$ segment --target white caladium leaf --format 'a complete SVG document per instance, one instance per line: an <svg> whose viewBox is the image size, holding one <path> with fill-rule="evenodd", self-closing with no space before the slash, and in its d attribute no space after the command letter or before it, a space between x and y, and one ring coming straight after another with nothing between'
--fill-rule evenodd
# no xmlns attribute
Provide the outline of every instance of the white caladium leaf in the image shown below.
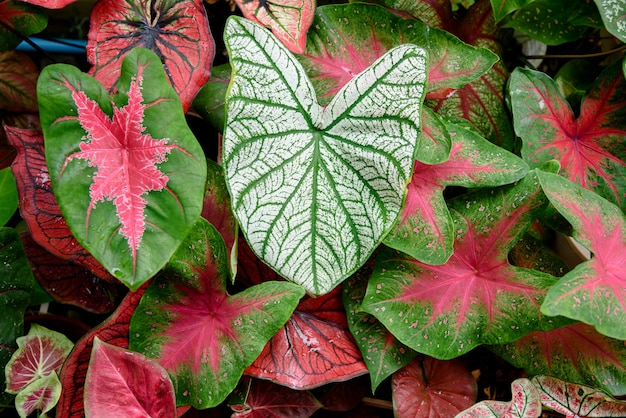
<svg viewBox="0 0 626 418"><path fill-rule="evenodd" d="M388 231L399 214L411 174L420 131L420 116L427 75L426 51L408 43L392 49L346 84L325 108L319 105L312 85L300 63L263 27L240 18L230 17L226 25L225 38L233 69L233 75L226 100L227 117L224 135L223 161L234 212L253 251L265 262L286 278L301 285L311 294L326 294L364 263Z"/></svg>

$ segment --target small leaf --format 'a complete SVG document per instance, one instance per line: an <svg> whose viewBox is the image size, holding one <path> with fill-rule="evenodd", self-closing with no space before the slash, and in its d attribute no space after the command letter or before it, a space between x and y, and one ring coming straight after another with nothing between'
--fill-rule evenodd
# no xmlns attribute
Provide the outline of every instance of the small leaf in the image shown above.
<svg viewBox="0 0 626 418"><path fill-rule="evenodd" d="M96 337L94 341L84 389L85 405L85 417L153 418L168 418L176 416L174 389L171 381L167 373L156 361L149 359L142 355L129 350L105 343Z"/></svg>
<svg viewBox="0 0 626 418"><path fill-rule="evenodd" d="M458 414L455 418L537 418L541 416L542 412L542 406L539 392L529 379L523 378L519 378L511 383L512 400L508 402L486 400L478 403L464 411Z"/></svg>
<svg viewBox="0 0 626 418"><path fill-rule="evenodd" d="M16 210L18 205L18 195L14 177L9 167L0 170L0 227L5 225L9 221Z"/></svg>
<svg viewBox="0 0 626 418"><path fill-rule="evenodd" d="M62 387L56 372L53 371L47 375L34 381L20 391L15 398L16 410L21 418L27 418L33 413L38 411L38 416L45 416L45 413L51 410L57 403L60 397Z"/></svg>
<svg viewBox="0 0 626 418"><path fill-rule="evenodd" d="M228 118L224 135L224 165L235 214L252 249L261 259L285 277L303 286L311 294L320 295L330 291L362 265L392 226L399 213L410 176L420 130L420 111L426 75L426 51L412 45L403 45L392 50L345 86L324 109L316 102L314 90L301 65L266 29L240 18L232 17L227 22L225 38L234 71L227 100Z"/></svg>
<svg viewBox="0 0 626 418"><path fill-rule="evenodd" d="M13 50L23 39L23 38L42 31L47 25L48 21L47 15L40 9L36 7L17 0L0 0L0 52Z"/></svg>
<svg viewBox="0 0 626 418"><path fill-rule="evenodd" d="M420 356L393 375L392 382L394 413L397 417L432 418L449 418L472 405L476 399L477 391L477 386L473 376L466 368L464 363L460 359L448 360L438 360L431 357L424 357Z"/></svg>
<svg viewBox="0 0 626 418"><path fill-rule="evenodd" d="M626 402L617 400L605 393L597 389L590 387L572 383L568 383L553 377L547 376L537 376L532 379L532 383L538 388L541 398L541 403L545 406L568 417L596 417L600 418L619 417L626 416Z"/></svg>
<svg viewBox="0 0 626 418"><path fill-rule="evenodd" d="M11 51L8 52L0 52L0 109L15 112L35 112L38 110L36 98L36 83L39 72L38 68L27 54Z"/></svg>
<svg viewBox="0 0 626 418"><path fill-rule="evenodd" d="M16 339L19 348L15 351L6 366L5 371L7 384L6 391L15 394L33 382L54 372L58 373L65 359L74 345L69 339L59 332L53 331L36 324L32 324L29 333L25 336Z"/></svg>

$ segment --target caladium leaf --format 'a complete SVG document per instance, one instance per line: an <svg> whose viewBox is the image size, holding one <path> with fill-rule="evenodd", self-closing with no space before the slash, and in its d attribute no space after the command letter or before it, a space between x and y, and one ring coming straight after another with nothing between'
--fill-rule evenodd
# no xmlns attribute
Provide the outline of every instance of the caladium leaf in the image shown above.
<svg viewBox="0 0 626 418"><path fill-rule="evenodd" d="M549 160L556 159L561 163L562 169L560 174L616 203L624 210L626 206L626 165L625 161L626 151L623 138L626 133L626 81L618 63L606 69L588 91L581 104L580 115L576 118L566 99L562 96L553 80L543 73L517 68L511 76L509 88L516 133L523 139L522 155L532 167L537 167Z"/></svg>
<svg viewBox="0 0 626 418"><path fill-rule="evenodd" d="M95 417L163 418L176 417L174 390L172 383L166 371L157 362L138 353L103 342L96 337L93 344L90 363L86 379L84 393L86 418Z"/></svg>
<svg viewBox="0 0 626 418"><path fill-rule="evenodd" d="M426 75L426 51L413 45L403 45L390 51L347 84L324 109L317 103L313 87L300 63L264 28L242 18L232 17L226 23L225 38L234 72L227 99L228 117L224 134L224 168L235 214L252 249L262 260L288 279L302 285L309 293L317 295L327 293L362 265L389 230L399 213L410 176L420 130L420 112Z"/></svg>
<svg viewBox="0 0 626 418"><path fill-rule="evenodd" d="M432 264L442 264L452 255L454 235L452 220L442 193L446 186L453 185L468 187L497 186L513 182L523 177L528 169L527 164L514 155L482 138L477 134L458 125L448 124L447 129L453 140L449 160L440 164L430 165L415 161L413 174L401 215L396 225L383 241L388 246L400 250L425 263Z"/></svg>
<svg viewBox="0 0 626 418"><path fill-rule="evenodd" d="M33 240L52 254L64 260L70 260L87 268L99 277L111 281L115 280L99 262L80 245L70 230L62 214L52 190L49 174L45 158L43 133L39 130L5 127L8 139L17 152L12 168L18 188L20 213L27 225Z"/></svg>
<svg viewBox="0 0 626 418"><path fill-rule="evenodd" d="M507 253L533 221L536 210L541 210L545 201L536 176L531 173L515 185L492 190L480 190L460 197L450 202L456 235L455 252L445 264L437 266L422 263L405 254L389 249L381 250L361 308L378 318L400 341L417 351L442 359L454 358L483 343L497 343L511 341L543 326L539 308L547 289L557 279L547 274L512 266L508 262Z"/></svg>
<svg viewBox="0 0 626 418"><path fill-rule="evenodd" d="M206 220L200 219L164 270L154 279L133 316L131 324L131 349L156 359L172 375L178 405L189 404L199 409L212 407L221 403L236 386L244 371L261 352L268 340L281 328L291 315L304 291L300 286L285 282L266 282L249 288L231 297L226 292L228 269L225 245L219 233Z"/></svg>
<svg viewBox="0 0 626 418"><path fill-rule="evenodd" d="M231 77L231 65L227 63L212 68L211 76L207 82L200 90L194 99L192 106L192 110L199 114L202 118L210 123L212 127L221 132L223 132L226 117L225 112L225 99L230 81Z"/></svg>
<svg viewBox="0 0 626 418"><path fill-rule="evenodd" d="M128 335L131 316L143 295L147 284L135 292L130 292L122 301L116 310L109 318L86 335L76 344L62 368L60 378L63 384L63 391L57 407L57 418L72 418L84 416L84 386L94 341L97 336L102 341L116 346L126 348L128 347Z"/></svg>
<svg viewBox="0 0 626 418"><path fill-rule="evenodd" d="M446 418L451 417L472 405L476 399L477 391L476 381L463 362L459 359L447 360L438 360L431 357L420 356L393 375L392 384L394 412L397 417L432 418Z"/></svg>
<svg viewBox="0 0 626 418"><path fill-rule="evenodd" d="M0 51L9 51L14 49L23 39L23 38L41 31L47 26L48 20L47 16L41 9L17 0L0 0Z"/></svg>
<svg viewBox="0 0 626 418"><path fill-rule="evenodd" d="M622 396L626 393L626 351L623 341L609 338L595 331L592 327L582 323L577 323L548 331L535 331L511 343L488 348L516 367L522 368L530 375L551 375L567 381L599 387L615 396Z"/></svg>
<svg viewBox="0 0 626 418"><path fill-rule="evenodd" d="M45 413L51 410L57 403L60 397L62 387L56 372L53 371L47 375L36 380L31 383L23 389L16 395L15 400L16 410L21 418L26 418L37 412L39 417L46 417Z"/></svg>
<svg viewBox="0 0 626 418"><path fill-rule="evenodd" d="M18 199L17 190L14 177L9 167L0 170L0 227L5 225L16 211L18 204Z"/></svg>
<svg viewBox="0 0 626 418"><path fill-rule="evenodd" d="M595 388L577 384L565 382L556 378L548 376L537 376L532 379L532 382L539 391L542 404L555 411L561 413L570 418L587 417L609 418L610 417L621 417L626 416L626 402L617 400L605 393Z"/></svg>
<svg viewBox="0 0 626 418"><path fill-rule="evenodd" d="M32 324L28 334L16 340L18 347L7 364L5 370L7 384L6 391L15 394L38 379L47 376L53 372L58 373L62 365L74 344L64 335L58 332L50 330L36 324Z"/></svg>
<svg viewBox="0 0 626 418"><path fill-rule="evenodd" d="M626 6L622 3L609 0L594 0L600 12L602 19L607 30L623 42L626 42Z"/></svg>
<svg viewBox="0 0 626 418"><path fill-rule="evenodd" d="M512 400L509 402L485 400L478 403L464 411L458 414L455 418L537 418L541 416L542 412L542 407L541 398L539 392L530 380L523 378L519 378L511 383Z"/></svg>
<svg viewBox="0 0 626 418"><path fill-rule="evenodd" d="M341 296L341 287L337 287L332 291L318 298L307 297L301 301L283 328L274 335L260 354L246 370L246 374L257 378L268 379L280 384L296 389L310 389L327 383L344 381L367 373L367 369L349 331Z"/></svg>
<svg viewBox="0 0 626 418"><path fill-rule="evenodd" d="M254 379L247 379L242 381L238 388L230 398L229 405L234 412L231 417L236 418L307 418L323 406L309 391L295 390L266 381Z"/></svg>
<svg viewBox="0 0 626 418"><path fill-rule="evenodd" d="M490 0L495 20L498 22L511 13L528 4L536 0Z"/></svg>
<svg viewBox="0 0 626 418"><path fill-rule="evenodd" d="M43 7L49 9L59 9L64 7L77 1L78 0L21 0L34 5Z"/></svg>
<svg viewBox="0 0 626 418"><path fill-rule="evenodd" d="M315 0L235 0L245 17L257 23L270 28L275 36L279 40L293 53L300 54L304 52L307 41L307 31L312 23L315 10Z"/></svg>
<svg viewBox="0 0 626 418"><path fill-rule="evenodd" d="M183 0L179 1L157 0L103 0L97 2L92 9L87 48L87 59L93 66L90 73L110 91L114 90L121 76L120 62L129 51L136 47L144 47L152 50L162 61L168 79L180 98L184 112L188 109L197 92L208 79L214 55L214 44L202 0Z"/></svg>
<svg viewBox="0 0 626 418"><path fill-rule="evenodd" d="M38 87L42 124L44 130L46 158L53 188L65 219L80 243L116 277L131 289L136 289L164 266L200 214L206 179L206 162L201 148L186 123L177 94L167 83L161 62L153 52L138 47L124 58L118 91L113 104L101 84L71 66L60 64L46 67L39 78Z"/></svg>
<svg viewBox="0 0 626 418"><path fill-rule="evenodd" d="M37 67L27 54L21 53L14 51L0 52L0 109L15 112L37 112L36 89L36 83L39 72Z"/></svg>
<svg viewBox="0 0 626 418"><path fill-rule="evenodd" d="M20 113L16 114L12 113L7 113L0 116L0 122L4 128L0 130L0 170L11 166L16 154L16 150L9 142L7 129L15 128L30 129L40 129L39 119L38 114L28 113Z"/></svg>
<svg viewBox="0 0 626 418"><path fill-rule="evenodd" d="M593 258L578 265L549 290L541 309L547 315L561 315L582 321L593 326L600 332L608 336L619 339L626 339L626 331L623 326L626 316L626 290L623 284L626 279L626 219L620 209L599 196L560 176L548 173L539 173L541 184L550 201L556 208L574 227L573 237L593 253Z"/></svg>

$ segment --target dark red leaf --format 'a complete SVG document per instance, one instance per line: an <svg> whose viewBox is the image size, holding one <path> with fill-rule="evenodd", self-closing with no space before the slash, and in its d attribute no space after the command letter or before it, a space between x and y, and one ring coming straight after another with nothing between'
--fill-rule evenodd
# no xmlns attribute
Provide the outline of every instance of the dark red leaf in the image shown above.
<svg viewBox="0 0 626 418"><path fill-rule="evenodd" d="M39 71L37 67L27 54L14 51L0 52L0 109L12 112L35 112L38 110L36 97L36 84Z"/></svg>
<svg viewBox="0 0 626 418"><path fill-rule="evenodd" d="M100 277L108 281L115 282L115 280L75 239L61 214L60 209L52 191L43 148L44 140L41 131L5 127L9 141L17 150L17 155L12 167L18 188L20 212L28 227L34 241L56 256L67 260L71 260L84 266Z"/></svg>
<svg viewBox="0 0 626 418"><path fill-rule="evenodd" d="M39 283L54 300L61 303L80 307L90 312L100 314L108 313L115 309L118 290L118 285L103 280L81 265L59 258L37 244L27 232L22 232L21 238L33 272Z"/></svg>
<svg viewBox="0 0 626 418"><path fill-rule="evenodd" d="M130 320L133 313L145 291L147 284L136 291L128 294L113 314L103 323L78 342L68 357L61 371L60 377L63 387L63 391L57 407L57 418L76 418L84 416L83 395L83 390L94 340L96 336L103 341L116 346L126 348L128 347L128 336Z"/></svg>
<svg viewBox="0 0 626 418"><path fill-rule="evenodd" d="M10 145L8 138L7 132L5 131L6 127L12 127L26 129L40 130L40 126L38 114L32 113L23 113L13 114L9 113L4 115L0 115L0 125L3 127L0 130L0 170L5 168L10 167L17 153L14 147Z"/></svg>
<svg viewBox="0 0 626 418"><path fill-rule="evenodd" d="M366 366L348 328L347 322L341 296L341 285L328 294L315 298L306 297L301 302L287 323L269 342L254 363L246 370L246 374L254 377L271 380L277 383L296 389L308 389L332 382L343 381L367 373Z"/></svg>
<svg viewBox="0 0 626 418"><path fill-rule="evenodd" d="M112 90L117 84L120 74L120 64L125 54L135 47L146 47L156 53L163 62L164 68L170 82L180 97L185 112L198 91L208 79L214 54L214 44L203 5L200 0L169 1L165 0L103 0L96 3L91 14L91 28L88 35L87 58L93 66L90 73L108 89Z"/></svg>

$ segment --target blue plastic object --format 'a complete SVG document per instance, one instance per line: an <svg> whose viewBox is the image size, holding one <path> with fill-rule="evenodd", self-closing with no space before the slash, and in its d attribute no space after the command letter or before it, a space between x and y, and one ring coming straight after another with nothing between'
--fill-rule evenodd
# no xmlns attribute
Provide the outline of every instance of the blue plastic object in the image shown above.
<svg viewBox="0 0 626 418"><path fill-rule="evenodd" d="M50 39L46 39L31 37L28 39L31 41L44 51L50 53L85 54L86 40L66 39L56 38ZM34 52L38 50L25 41L22 41L15 50L26 52Z"/></svg>

